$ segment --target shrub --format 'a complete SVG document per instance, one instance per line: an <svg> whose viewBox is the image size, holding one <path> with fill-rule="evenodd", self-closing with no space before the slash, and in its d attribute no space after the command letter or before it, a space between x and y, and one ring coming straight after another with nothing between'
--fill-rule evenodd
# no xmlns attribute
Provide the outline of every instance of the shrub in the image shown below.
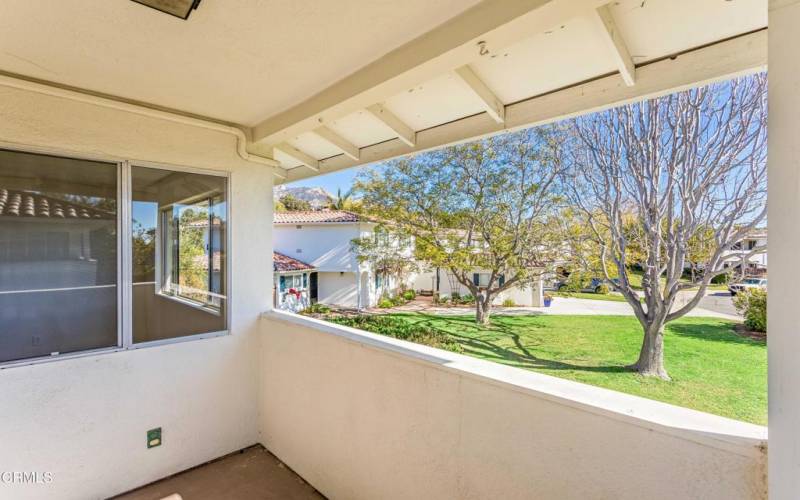
<svg viewBox="0 0 800 500"><path fill-rule="evenodd" d="M434 302L435 304L444 305L448 304L450 298L447 296L434 295Z"/></svg>
<svg viewBox="0 0 800 500"><path fill-rule="evenodd" d="M744 316L744 323L747 328L753 331L766 332L767 324L767 291L760 289L752 289L739 293L734 298L734 305L739 313Z"/></svg>
<svg viewBox="0 0 800 500"><path fill-rule="evenodd" d="M730 277L728 273L724 273L713 277L711 280L711 284L726 284L730 281Z"/></svg>
<svg viewBox="0 0 800 500"><path fill-rule="evenodd" d="M378 302L378 307L381 308L386 309L391 308L395 306L394 302L391 299L387 297L381 297Z"/></svg>
<svg viewBox="0 0 800 500"><path fill-rule="evenodd" d="M460 297L460 304L467 305L471 305L475 304L476 300L475 297L470 294L466 294L466 295Z"/></svg>
<svg viewBox="0 0 800 500"><path fill-rule="evenodd" d="M398 306L402 305L406 303L406 301L403 296L399 295L394 296L390 299L393 304L393 305Z"/></svg>
<svg viewBox="0 0 800 500"><path fill-rule="evenodd" d="M302 313L307 314L327 314L331 312L331 308L324 304L318 303L314 303L307 308L302 311Z"/></svg>
<svg viewBox="0 0 800 500"><path fill-rule="evenodd" d="M502 302L502 306L505 307L515 307L516 305L515 301L509 297Z"/></svg>
<svg viewBox="0 0 800 500"><path fill-rule="evenodd" d="M410 301L415 299L416 297L416 292L413 290L406 290L402 295L405 300Z"/></svg>
<svg viewBox="0 0 800 500"><path fill-rule="evenodd" d="M570 274L565 284L565 290L559 290L561 291L574 292L578 292L590 285L591 277L587 273L575 271Z"/></svg>
<svg viewBox="0 0 800 500"><path fill-rule="evenodd" d="M597 294L605 295L609 294L609 288L606 284L602 284L598 286L597 286L595 290Z"/></svg>
<svg viewBox="0 0 800 500"><path fill-rule="evenodd" d="M424 324L408 322L399 317L384 315L360 315L362 316L340 317L332 318L328 321L346 326L352 327L387 336L422 344L455 352L462 352L462 348L458 342L450 337L447 333Z"/></svg>
<svg viewBox="0 0 800 500"><path fill-rule="evenodd" d="M460 303L461 297L459 292L452 292L450 295L450 299L451 303L456 304Z"/></svg>

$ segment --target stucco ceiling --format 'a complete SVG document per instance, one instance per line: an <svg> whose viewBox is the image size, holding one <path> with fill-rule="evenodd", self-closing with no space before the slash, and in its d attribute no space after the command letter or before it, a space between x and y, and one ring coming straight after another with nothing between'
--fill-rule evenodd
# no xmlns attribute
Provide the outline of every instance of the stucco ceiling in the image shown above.
<svg viewBox="0 0 800 500"><path fill-rule="evenodd" d="M204 0L187 22L127 0L3 0L0 4L0 70L8 72L193 113L238 124L251 125L305 99L397 47L434 28L472 6L479 0L321 0L312 2L289 0Z"/></svg>

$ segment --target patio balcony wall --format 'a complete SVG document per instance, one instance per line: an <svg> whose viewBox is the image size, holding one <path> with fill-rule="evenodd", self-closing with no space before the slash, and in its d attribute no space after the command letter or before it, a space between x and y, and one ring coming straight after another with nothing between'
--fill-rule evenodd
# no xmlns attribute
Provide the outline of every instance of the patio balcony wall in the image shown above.
<svg viewBox="0 0 800 500"><path fill-rule="evenodd" d="M264 315L262 322L260 413L260 442L329 498L443 498L574 498L657 499L694 498L730 500L766 498L766 428L455 354L275 310Z"/></svg>

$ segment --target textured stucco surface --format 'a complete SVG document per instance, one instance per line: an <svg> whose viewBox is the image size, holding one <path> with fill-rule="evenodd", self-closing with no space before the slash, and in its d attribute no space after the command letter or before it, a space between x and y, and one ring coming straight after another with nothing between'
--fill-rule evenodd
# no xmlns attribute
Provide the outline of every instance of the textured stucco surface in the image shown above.
<svg viewBox="0 0 800 500"><path fill-rule="evenodd" d="M378 339L370 334L333 332L336 327L302 325L310 319L288 319L277 312L264 317L261 442L328 498L369 499L373 498L634 499L758 499L766 497L763 428L639 398L394 340ZM752 436L720 437L731 430ZM658 423L631 415L655 416ZM590 398L594 407L575 403ZM615 411L597 411L602 405Z"/></svg>
<svg viewBox="0 0 800 500"><path fill-rule="evenodd" d="M0 468L4 471L53 472L53 482L47 485L14 486L0 484L1 498L43 498L76 499L99 498L120 493L257 442L258 338L258 314L269 307L269 297L263 284L271 282L271 260L262 252L252 252L251 248L270 248L271 193L272 177L267 168L242 161L235 153L235 136L54 97L0 87L0 142L5 146L50 148L54 153L75 153L231 171L232 287L232 335L150 348L104 354L0 370ZM160 426L163 430L163 446L149 450L146 446L146 430ZM263 214L241 220L237 214Z"/></svg>

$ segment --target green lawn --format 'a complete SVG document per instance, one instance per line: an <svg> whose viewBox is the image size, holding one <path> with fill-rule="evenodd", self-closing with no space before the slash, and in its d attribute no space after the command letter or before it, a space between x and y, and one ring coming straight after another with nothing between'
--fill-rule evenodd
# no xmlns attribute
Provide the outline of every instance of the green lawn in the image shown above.
<svg viewBox="0 0 800 500"><path fill-rule="evenodd" d="M668 325L665 340L665 363L673 381L665 381L643 377L622 368L636 360L641 342L641 330L635 318L620 316L494 316L490 328L478 327L471 316L451 317L420 314L398 314L393 316L445 332L457 341L467 355L577 381L759 424L767 423L767 362L765 342L741 337L732 332L733 322L710 318L684 318Z"/></svg>

